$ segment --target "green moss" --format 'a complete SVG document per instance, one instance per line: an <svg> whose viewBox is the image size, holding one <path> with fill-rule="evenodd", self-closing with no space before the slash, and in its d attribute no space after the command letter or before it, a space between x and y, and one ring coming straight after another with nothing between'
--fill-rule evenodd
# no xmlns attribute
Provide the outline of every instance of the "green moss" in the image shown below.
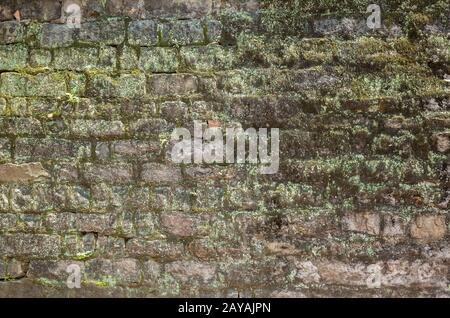
<svg viewBox="0 0 450 318"><path fill-rule="evenodd" d="M430 20L430 19L427 15L420 13L411 13L406 16L405 22L405 26L406 34L407 32L409 38L414 40L422 37L423 35L423 30L425 26Z"/></svg>
<svg viewBox="0 0 450 318"><path fill-rule="evenodd" d="M35 283L42 286L46 287L50 287L58 285L58 282L44 278L38 278L34 280Z"/></svg>
<svg viewBox="0 0 450 318"><path fill-rule="evenodd" d="M74 256L73 259L79 261L83 261L91 258L95 255L94 252L90 251L87 252L79 253Z"/></svg>
<svg viewBox="0 0 450 318"><path fill-rule="evenodd" d="M74 105L76 105L80 103L80 99L79 97L74 95L70 93L66 93L66 101L71 104Z"/></svg>
<svg viewBox="0 0 450 318"><path fill-rule="evenodd" d="M87 284L92 284L96 286L102 287L106 287L110 286L110 282L106 281L94 280L88 280L90 281L85 281L82 283Z"/></svg>

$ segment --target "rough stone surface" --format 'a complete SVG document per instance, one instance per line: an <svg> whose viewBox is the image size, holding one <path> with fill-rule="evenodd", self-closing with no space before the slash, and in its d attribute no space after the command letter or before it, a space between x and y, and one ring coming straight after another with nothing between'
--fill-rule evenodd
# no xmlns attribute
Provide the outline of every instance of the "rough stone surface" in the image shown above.
<svg viewBox="0 0 450 318"><path fill-rule="evenodd" d="M445 217L438 215L425 215L423 216L418 216L414 221L411 226L411 236L416 239L420 240L433 241L442 239L446 235L447 231L447 226L445 222Z"/></svg>
<svg viewBox="0 0 450 318"><path fill-rule="evenodd" d="M364 212L360 213L349 213L345 215L343 219L343 223L347 230L352 231L365 233L373 235L378 235L380 231L380 217L378 214L369 212Z"/></svg>
<svg viewBox="0 0 450 318"><path fill-rule="evenodd" d="M0 4L0 297L404 297L449 297L450 115L449 1L383 1L380 29L368 29L365 1L205 0L2 0ZM211 140L197 143L207 128L280 128L279 171L264 176L256 163L176 163L171 154L176 141L171 139L174 128L185 128L187 150L210 149ZM67 289L68 265L80 266L81 289ZM70 25L66 10L73 1L81 6L81 25ZM203 130L195 130L197 120Z"/></svg>
<svg viewBox="0 0 450 318"><path fill-rule="evenodd" d="M48 173L43 167L41 163L31 163L27 164L8 164L0 165L0 182L22 182L33 181L40 178L44 178L49 177Z"/></svg>

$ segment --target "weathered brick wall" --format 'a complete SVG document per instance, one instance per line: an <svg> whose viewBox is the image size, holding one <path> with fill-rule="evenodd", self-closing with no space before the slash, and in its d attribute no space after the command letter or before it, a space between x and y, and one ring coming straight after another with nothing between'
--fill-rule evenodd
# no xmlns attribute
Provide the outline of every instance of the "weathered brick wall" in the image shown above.
<svg viewBox="0 0 450 318"><path fill-rule="evenodd" d="M61 17L63 0L0 0L0 297L11 296L449 296L449 216L450 85L449 0L368 1L146 0L81 0L82 28L70 28ZM176 127L192 127L194 119L224 126L240 123L245 127L280 127L280 172L273 175L258 175L253 165L174 165L168 155L170 133ZM366 8L372 2L380 4L383 27L376 31L368 29ZM72 263L81 266L82 288L68 289L66 267Z"/></svg>

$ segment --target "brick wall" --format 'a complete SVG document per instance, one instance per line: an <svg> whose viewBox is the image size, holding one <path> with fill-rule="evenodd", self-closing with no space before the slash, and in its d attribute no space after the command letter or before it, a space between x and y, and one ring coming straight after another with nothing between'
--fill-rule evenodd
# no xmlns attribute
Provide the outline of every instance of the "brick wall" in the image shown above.
<svg viewBox="0 0 450 318"><path fill-rule="evenodd" d="M0 0L0 297L41 296L267 296L272 297L335 296L449 296L449 229L450 71L449 12L448 1L380 1L383 27L374 31L366 26L366 6L375 1L318 1L197 0L181 1L79 0L82 18L81 28L70 28L62 15L69 1ZM168 138L175 127L192 128L194 120L226 126L280 128L280 171L274 175L261 175L249 164L178 165L171 162ZM68 289L66 268L73 263L81 269L81 288Z"/></svg>

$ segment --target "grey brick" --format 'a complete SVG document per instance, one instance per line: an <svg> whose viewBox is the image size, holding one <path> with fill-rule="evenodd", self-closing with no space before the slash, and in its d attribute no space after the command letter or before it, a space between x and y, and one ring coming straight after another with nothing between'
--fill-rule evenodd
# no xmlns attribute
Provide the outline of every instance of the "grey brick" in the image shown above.
<svg viewBox="0 0 450 318"><path fill-rule="evenodd" d="M6 46L0 45L0 70L7 70L7 71L24 68L27 64L27 59L28 53L26 47L21 45L8 45Z"/></svg>
<svg viewBox="0 0 450 318"><path fill-rule="evenodd" d="M163 41L168 43L170 45L184 45L203 44L205 41L203 23L199 20L180 20L163 23L160 27Z"/></svg>
<svg viewBox="0 0 450 318"><path fill-rule="evenodd" d="M181 175L181 169L177 167L155 163L149 163L143 165L142 170L142 179L147 182L151 182L159 184L162 183L173 183L181 181L182 176Z"/></svg>
<svg viewBox="0 0 450 318"><path fill-rule="evenodd" d="M131 182L133 178L133 170L131 165L127 164L102 165L94 164L86 164L84 168L84 177L87 182L94 183L104 182L115 183Z"/></svg>
<svg viewBox="0 0 450 318"><path fill-rule="evenodd" d="M140 21L134 21L130 22L128 30L128 40L129 44L133 45L142 46L152 46L157 44L158 40L157 23L152 20L142 20Z"/></svg>
<svg viewBox="0 0 450 318"><path fill-rule="evenodd" d="M68 47L74 43L74 37L75 29L71 28L65 24L43 24L40 37L40 43L42 47L47 48Z"/></svg>
<svg viewBox="0 0 450 318"><path fill-rule="evenodd" d="M120 121L91 120L75 120L69 124L70 128L71 134L77 137L86 138L92 137L99 138L109 138L120 137L125 133L125 129L124 124Z"/></svg>
<svg viewBox="0 0 450 318"><path fill-rule="evenodd" d="M150 93L157 96L172 95L185 95L189 94L196 93L198 89L198 81L197 77L189 74L159 74L155 75L152 75L149 80L149 85Z"/></svg>
<svg viewBox="0 0 450 318"><path fill-rule="evenodd" d="M118 45L124 42L125 36L125 23L123 19L117 18L112 18L102 21L98 21L83 23L80 30L79 36L79 40L83 42L93 43L97 43L99 42L106 45Z"/></svg>
<svg viewBox="0 0 450 318"><path fill-rule="evenodd" d="M60 253L60 240L59 236L54 235L28 234L19 233L12 235L0 235L0 256L13 257L47 258L57 257Z"/></svg>
<svg viewBox="0 0 450 318"><path fill-rule="evenodd" d="M4 22L0 22L0 44L8 44L22 42L24 38L25 32L25 28L23 24L19 22L15 21L6 21Z"/></svg>
<svg viewBox="0 0 450 318"><path fill-rule="evenodd" d="M54 61L53 65L55 69L62 70L78 70L78 71L91 69L97 67L98 55L97 49L93 48L61 48L54 51Z"/></svg>
<svg viewBox="0 0 450 318"><path fill-rule="evenodd" d="M149 72L158 73L166 72L164 73L174 72L179 68L178 56L176 50L169 48L164 48L156 47L154 48L142 48L140 57L139 62L139 69Z"/></svg>

